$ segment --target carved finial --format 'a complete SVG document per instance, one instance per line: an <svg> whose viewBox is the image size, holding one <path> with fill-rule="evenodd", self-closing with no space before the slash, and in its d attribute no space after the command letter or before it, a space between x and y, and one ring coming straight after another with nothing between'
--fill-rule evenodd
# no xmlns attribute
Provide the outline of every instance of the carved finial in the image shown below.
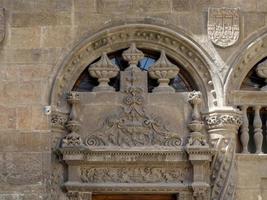
<svg viewBox="0 0 267 200"><path fill-rule="evenodd" d="M179 72L179 68L175 65L170 62L167 58L164 51L162 49L160 57L157 61L157 62L152 65L149 69L148 71L151 78L156 79L158 80L159 84L159 86L154 89L153 92L175 92L174 88L168 85L170 79L175 78L175 77Z"/></svg>
<svg viewBox="0 0 267 200"><path fill-rule="evenodd" d="M261 88L261 90L266 91L267 91L267 58L266 60L258 65L256 69L257 75L263 78L265 78L266 85Z"/></svg>
<svg viewBox="0 0 267 200"><path fill-rule="evenodd" d="M138 63L144 56L143 52L141 51L136 48L136 44L134 43L132 43L130 47L131 48L129 48L123 52L122 57L123 55L124 60L128 61L128 62L130 65L130 67L137 66Z"/></svg>
<svg viewBox="0 0 267 200"><path fill-rule="evenodd" d="M191 131L191 133L188 144L190 146L208 146L206 138L201 132L204 126L204 124L202 120L201 119L200 109L200 105L202 101L202 94L198 91L193 91L189 94L188 99L189 103L193 105L192 119L191 123L188 124L188 127Z"/></svg>
<svg viewBox="0 0 267 200"><path fill-rule="evenodd" d="M94 91L112 91L115 89L108 85L109 80L117 75L119 71L119 69L116 65L111 62L106 53L103 53L99 61L91 65L90 66L88 70L91 76L97 78L99 83L99 85L98 86L94 88Z"/></svg>
<svg viewBox="0 0 267 200"><path fill-rule="evenodd" d="M82 140L79 134L78 133L80 129L79 115L78 112L78 105L80 100L79 98L79 94L75 92L69 92L67 100L71 107L70 115L69 116L69 120L67 123L66 127L69 131L69 134L65 136L62 140L62 147L71 147L78 146L82 145Z"/></svg>

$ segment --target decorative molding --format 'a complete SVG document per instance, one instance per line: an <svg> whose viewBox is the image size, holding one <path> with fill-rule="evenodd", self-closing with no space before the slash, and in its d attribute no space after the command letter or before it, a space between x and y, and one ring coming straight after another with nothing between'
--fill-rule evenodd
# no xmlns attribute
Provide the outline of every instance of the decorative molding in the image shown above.
<svg viewBox="0 0 267 200"><path fill-rule="evenodd" d="M69 115L68 113L64 113L55 111L52 111L51 118L51 127L54 128L58 129L65 130L65 126L68 120L68 115Z"/></svg>
<svg viewBox="0 0 267 200"><path fill-rule="evenodd" d="M210 114L205 116L204 119L208 129L220 128L224 128L227 126L232 126L236 128L236 129L241 126L242 122L242 113L238 111L239 112L233 113L228 113L230 114L224 113L210 113Z"/></svg>
<svg viewBox="0 0 267 200"><path fill-rule="evenodd" d="M231 46L236 43L239 37L240 32L239 23L239 9L237 8L228 8L222 7L224 8L209 8L208 11L208 26L207 24L208 32L208 36L211 41L216 45L224 48L227 47Z"/></svg>
<svg viewBox="0 0 267 200"><path fill-rule="evenodd" d="M146 166L142 167L133 167L129 166L121 167L111 167L113 166L105 167L101 167L81 167L80 172L81 170L81 175L80 175L82 182L89 183L147 183L183 183L184 181L189 179L191 171L191 167L183 167L183 168L176 166L175 168L157 167L150 167Z"/></svg>

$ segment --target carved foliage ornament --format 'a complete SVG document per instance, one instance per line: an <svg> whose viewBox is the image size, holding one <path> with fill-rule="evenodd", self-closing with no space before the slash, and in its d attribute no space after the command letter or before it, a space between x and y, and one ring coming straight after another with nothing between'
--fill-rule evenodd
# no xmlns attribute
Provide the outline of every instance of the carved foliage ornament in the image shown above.
<svg viewBox="0 0 267 200"><path fill-rule="evenodd" d="M189 177L191 172L189 168L186 167L182 168L176 168L178 167L173 168L151 167L81 167L81 179L83 182L94 183L115 183L113 182L120 183L156 183L160 182L171 183L180 183Z"/></svg>
<svg viewBox="0 0 267 200"><path fill-rule="evenodd" d="M232 45L238 40L240 31L239 24L239 9L237 8L209 8L208 13L208 26L207 24L208 32L208 36L211 41L216 45L222 47L227 47Z"/></svg>

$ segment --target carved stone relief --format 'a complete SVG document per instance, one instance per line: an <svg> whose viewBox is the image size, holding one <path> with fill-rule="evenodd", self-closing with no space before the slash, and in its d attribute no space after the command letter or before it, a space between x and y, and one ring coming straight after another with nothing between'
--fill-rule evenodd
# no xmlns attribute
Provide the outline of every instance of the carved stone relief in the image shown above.
<svg viewBox="0 0 267 200"><path fill-rule="evenodd" d="M202 93L194 91L190 93L176 94L168 84L169 80L178 74L179 69L169 61L164 52L148 73L137 67L138 61L144 56L134 43L123 54L123 58L128 61L129 65L124 71L120 71L120 91L116 92L107 85L109 77L107 76L104 85L105 89L101 89L87 93L71 92L67 100L70 106L69 119L65 125L69 132L62 139L62 144L59 150L68 167L69 180L64 183L70 199L79 199L81 191L117 193L121 191L130 193L139 192L164 192L181 193L180 197L184 195L187 199L195 196L197 200L206 200L210 190L209 180L207 179L209 172L209 163L213 153L208 144L207 139L203 132L204 126L201 115ZM96 74L100 71L114 68L107 56L103 55L99 62L93 65L93 70ZM152 93L148 93L147 82L148 75L158 79L160 84ZM103 77L100 72L99 78ZM93 71L89 69L89 74ZM187 123L191 132L187 128ZM188 121L189 117L193 119ZM167 101L169 105L165 105Z"/></svg>
<svg viewBox="0 0 267 200"><path fill-rule="evenodd" d="M222 47L227 47L233 45L238 40L240 31L239 24L239 9L237 8L209 8L208 13L208 35L211 41L216 45Z"/></svg>
<svg viewBox="0 0 267 200"><path fill-rule="evenodd" d="M235 177L235 149L236 143L235 139L238 129L242 123L242 113L236 110L230 111L217 111L210 113L205 117L205 121L207 125L208 131L210 135L210 141L213 146L217 151L214 157L212 164L212 174L211 178L212 184L211 199L230 200L235 200L235 186L234 181Z"/></svg>
<svg viewBox="0 0 267 200"><path fill-rule="evenodd" d="M180 168L177 166L172 168L154 167L115 167L109 166L111 167L81 167L81 181L88 183L122 183L182 183L190 178L191 171L191 167L186 167Z"/></svg>
<svg viewBox="0 0 267 200"><path fill-rule="evenodd" d="M146 86L144 86L147 77L144 77L142 72L137 66L138 61L143 57L143 53L136 48L134 43L130 48L123 53L124 58L128 61L130 65L126 70L126 72L122 72L122 87L124 95L122 102L123 105L120 112L117 114L107 116L103 121L103 126L99 129L89 134L89 136L85 138L85 144L89 146L148 146L154 145L165 146L178 146L182 145L182 140L177 133L170 131L164 123L160 116L155 116L157 115L147 113L145 105L146 97L145 92ZM163 58L165 63L161 65L165 67L157 70L160 73L164 74L164 70L173 71L173 74L177 74L179 70L176 66L172 65L163 54L159 59L159 64ZM155 89L160 88L161 92L168 91L170 86L159 86ZM169 80L172 76L164 77L169 83ZM157 72L153 72L153 74L158 74Z"/></svg>

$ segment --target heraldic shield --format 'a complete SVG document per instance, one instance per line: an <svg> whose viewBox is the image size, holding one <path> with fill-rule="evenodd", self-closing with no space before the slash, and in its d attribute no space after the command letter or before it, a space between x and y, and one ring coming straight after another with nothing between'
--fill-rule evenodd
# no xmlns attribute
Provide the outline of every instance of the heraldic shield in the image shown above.
<svg viewBox="0 0 267 200"><path fill-rule="evenodd" d="M237 8L209 8L208 15L208 26L207 24L208 32L208 36L213 43L218 46L223 47L227 47L232 45L238 40L240 31L239 26L239 9Z"/></svg>

